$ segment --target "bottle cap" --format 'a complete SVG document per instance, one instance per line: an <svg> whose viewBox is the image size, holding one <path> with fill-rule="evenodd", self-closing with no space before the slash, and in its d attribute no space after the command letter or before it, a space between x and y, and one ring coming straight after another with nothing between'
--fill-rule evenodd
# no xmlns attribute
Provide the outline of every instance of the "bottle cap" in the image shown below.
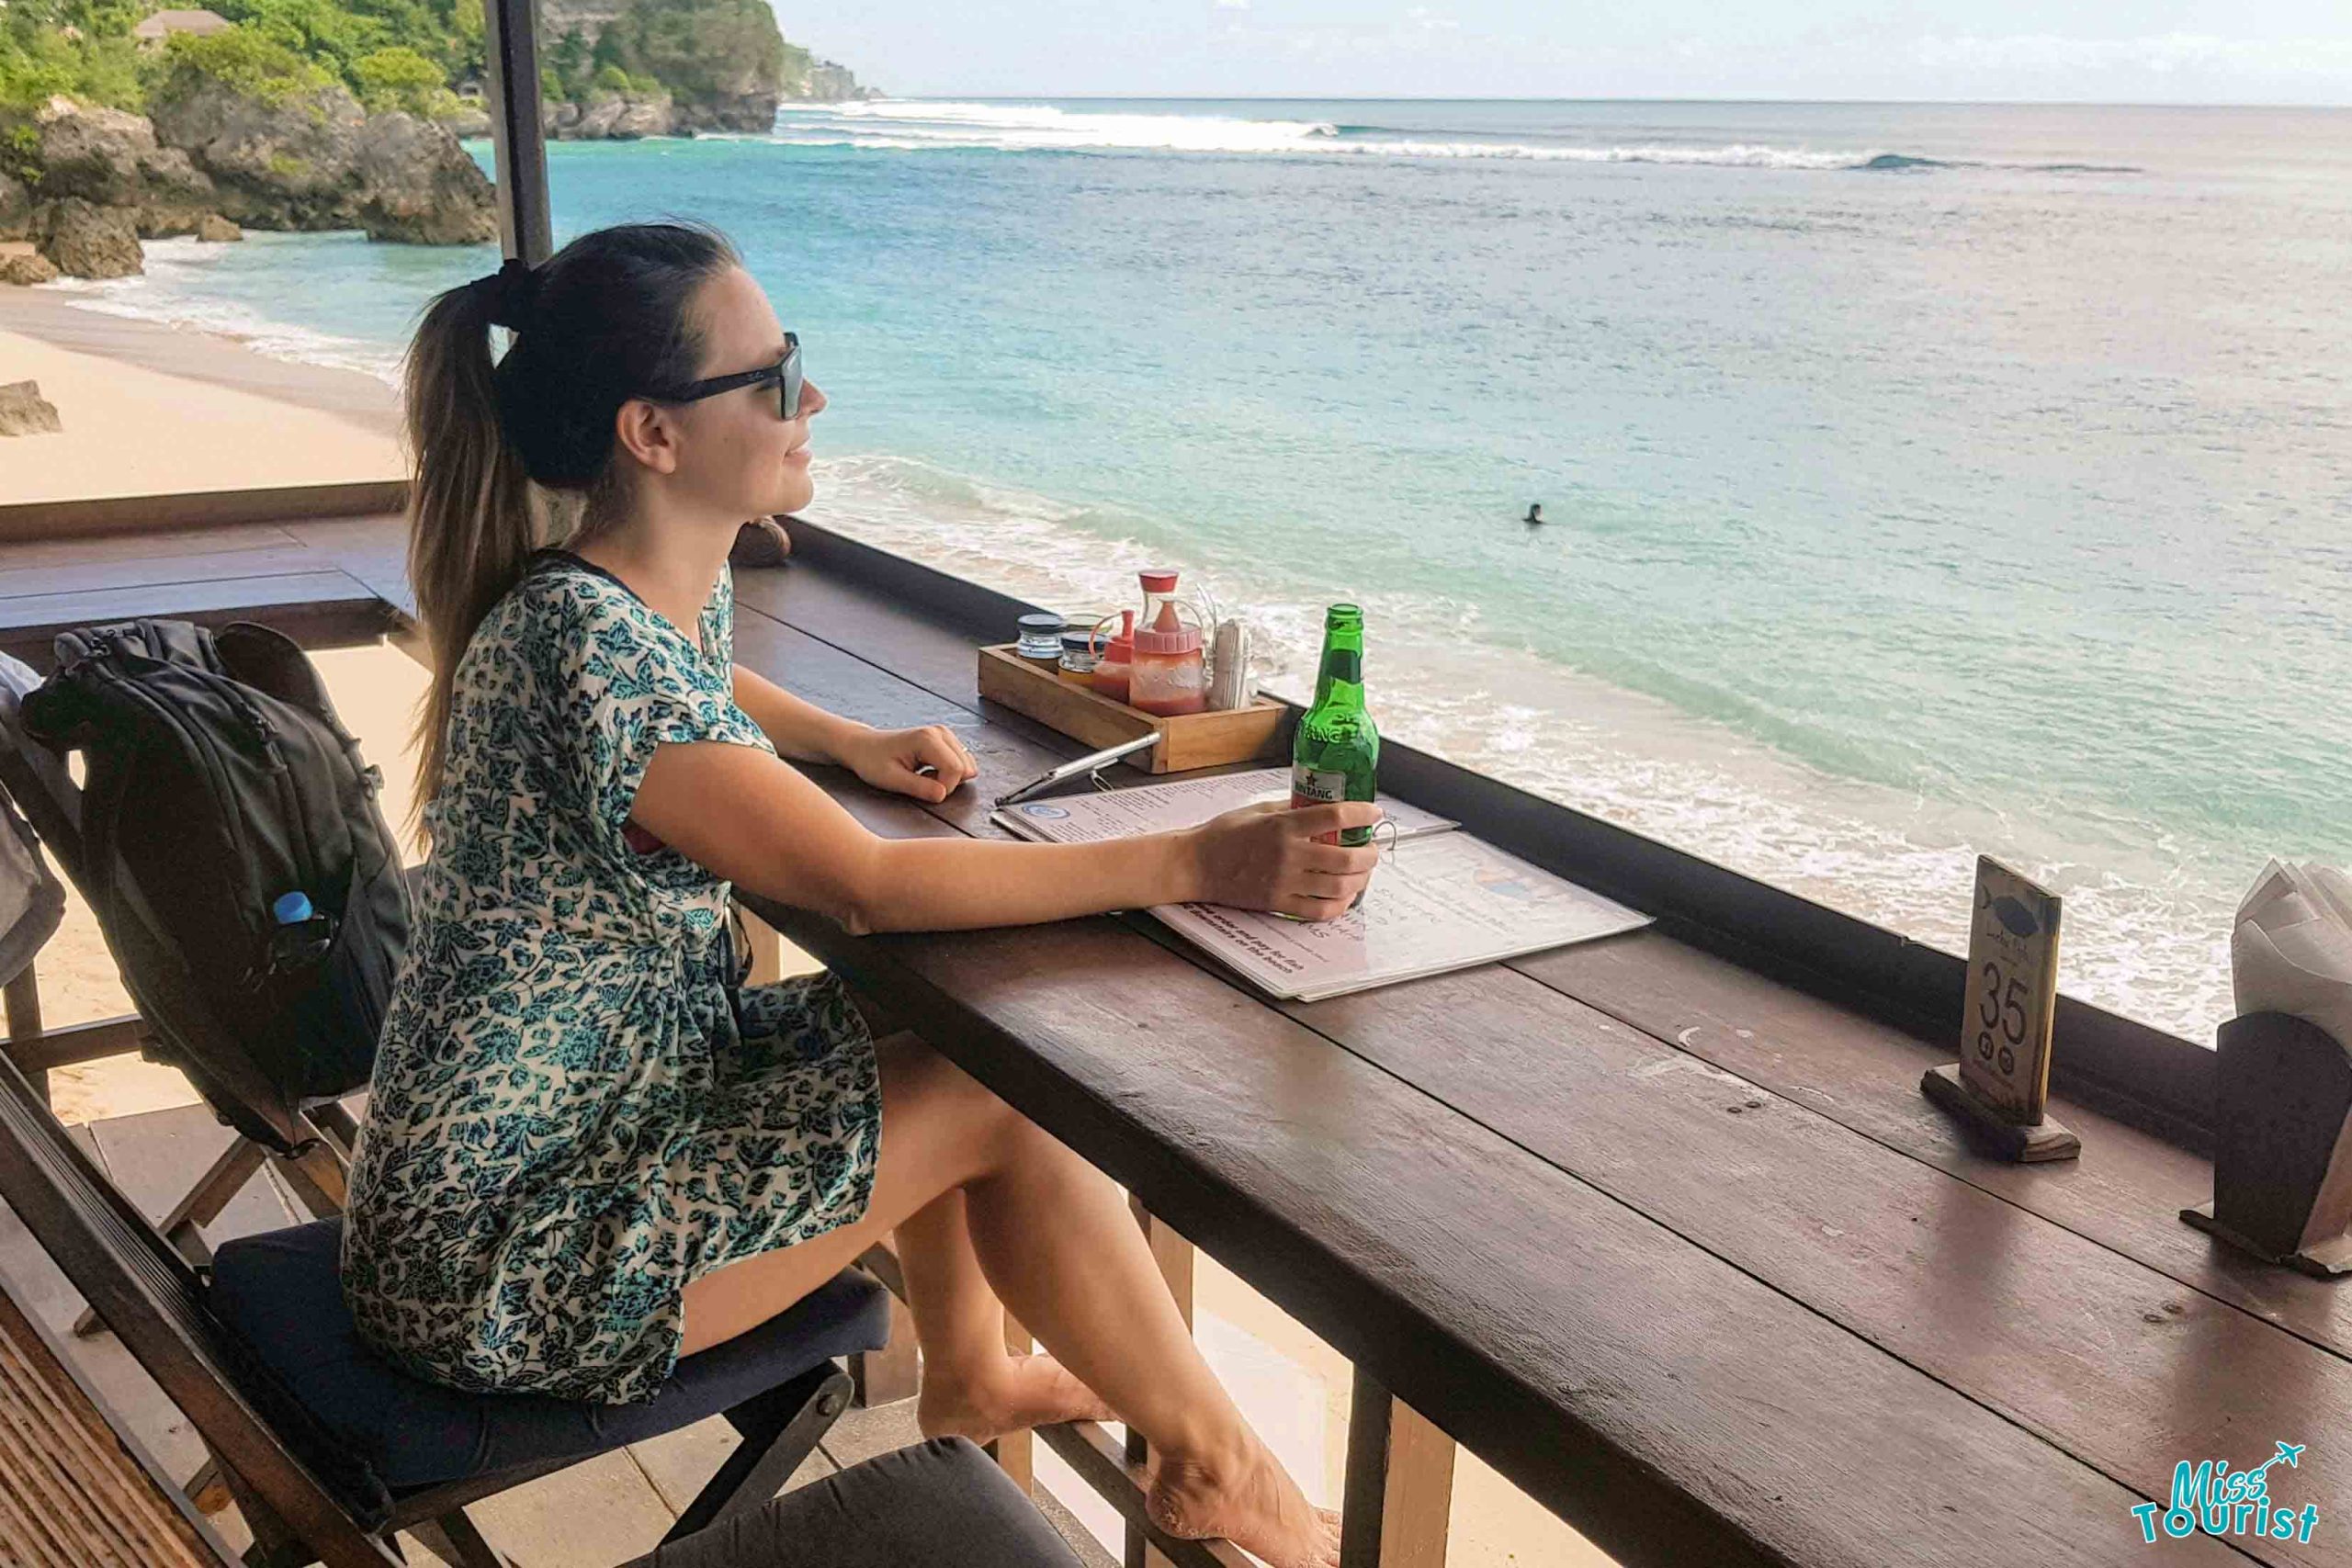
<svg viewBox="0 0 2352 1568"><path fill-rule="evenodd" d="M1024 632L1060 634L1066 624L1065 616L1050 613L1028 613L1018 617L1018 626Z"/></svg>
<svg viewBox="0 0 2352 1568"><path fill-rule="evenodd" d="M273 915L277 924L288 925L300 923L313 919L313 907L306 893L297 890L281 896L272 904Z"/></svg>
<svg viewBox="0 0 2352 1568"><path fill-rule="evenodd" d="M1174 631L1138 630L1135 635L1134 645L1136 653L1160 656L1179 655L1199 651L1204 644L1200 630L1196 626L1185 626Z"/></svg>
<svg viewBox="0 0 2352 1568"><path fill-rule="evenodd" d="M1171 592L1175 590L1179 576L1178 571L1160 570L1147 570L1138 573L1142 587L1147 593L1162 594Z"/></svg>

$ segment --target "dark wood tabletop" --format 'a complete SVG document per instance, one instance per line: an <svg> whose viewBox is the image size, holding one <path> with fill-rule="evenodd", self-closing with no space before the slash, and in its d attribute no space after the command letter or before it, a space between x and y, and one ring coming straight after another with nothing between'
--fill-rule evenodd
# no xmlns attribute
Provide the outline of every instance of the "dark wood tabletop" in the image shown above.
<svg viewBox="0 0 2352 1568"><path fill-rule="evenodd" d="M2346 1560L2336 1521L2352 1522L2352 1468L2325 1450L2352 1409L2352 1299L2332 1285L2237 1259L2176 1218L2212 1191L2207 1159L2083 1102L2054 1102L2086 1146L2078 1163L2023 1168L1984 1156L1917 1091L1921 1070L1956 1052L1654 930L1313 1004L1271 1002L1139 915L967 934L849 938L818 919L773 909L795 938L899 1007L956 1059L1135 1191L1155 1212L1611 1552L1628 1563L1944 1564ZM981 761L983 778L937 807L891 798L820 769L825 786L879 833L990 835L989 797L1082 750L976 697L974 635L842 572L808 563L739 577L737 657L818 703L877 724L948 723ZM2314 1443L2302 1468L2273 1472L2275 1498L2321 1509L2312 1541L2143 1539L2134 1505L2168 1502L2178 1461L2259 1463L2279 1440Z"/></svg>
<svg viewBox="0 0 2352 1568"><path fill-rule="evenodd" d="M1921 1070L1956 1053L1929 1018L1842 994L1835 971L1904 974L1953 962L1752 886L1734 892L1752 928L1711 940L1628 883L1624 866L1672 852L1483 783L1504 845L1668 918L1643 932L1314 1004L1271 1003L1139 914L963 934L853 938L812 916L762 910L1386 1387L1626 1563L1833 1565L2346 1562L2352 1464L2329 1446L2352 1422L2352 1289L2245 1261L2176 1218L2212 1191L2188 1112L2199 1089L2139 1091L2133 1077L2162 1040L2076 1007L2063 1030L2057 1113L2084 1139L2080 1161L2017 1167L1983 1154L1917 1092ZM982 779L936 807L884 795L829 769L813 773L870 829L892 836L991 835L989 796L1082 750L976 697L975 646L994 626L857 548L801 531L802 555L786 568L738 573L737 657L816 703L877 725L949 724L981 761ZM101 566L145 587L264 577L297 604L325 571L399 604L397 521L379 517L215 531L148 557L114 539L102 564L44 547L0 547L0 605L40 626ZM2279 1440L2312 1445L2301 1467L2270 1472L2275 1500L2321 1511L2312 1540L2143 1539L2134 1506L2168 1502L2178 1461L2258 1464ZM1822 972L1738 955L1781 920L1826 931ZM1401 747L1383 783L1409 800L1430 772Z"/></svg>

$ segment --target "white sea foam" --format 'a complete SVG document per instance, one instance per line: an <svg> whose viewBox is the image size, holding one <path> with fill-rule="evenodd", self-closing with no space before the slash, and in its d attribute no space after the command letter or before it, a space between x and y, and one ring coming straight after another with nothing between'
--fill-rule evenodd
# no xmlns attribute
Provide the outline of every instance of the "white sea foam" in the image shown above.
<svg viewBox="0 0 2352 1568"><path fill-rule="evenodd" d="M1049 105L884 101L824 107L788 106L780 112L775 137L785 143L904 151L947 149L1136 151L1410 158L1498 159L1598 164L1660 164L1764 169L1822 170L1862 167L1880 154L1873 151L1815 150L1742 143L1716 146L1640 144L1598 146L1450 139L1442 132L1350 132L1329 121L1066 109Z"/></svg>
<svg viewBox="0 0 2352 1568"><path fill-rule="evenodd" d="M358 371L398 386L401 351L394 347L278 321L245 306L206 292L206 275L222 248L187 238L143 242L146 271L143 275L101 281L62 279L44 287L69 296L78 308L229 337L259 353L290 361Z"/></svg>

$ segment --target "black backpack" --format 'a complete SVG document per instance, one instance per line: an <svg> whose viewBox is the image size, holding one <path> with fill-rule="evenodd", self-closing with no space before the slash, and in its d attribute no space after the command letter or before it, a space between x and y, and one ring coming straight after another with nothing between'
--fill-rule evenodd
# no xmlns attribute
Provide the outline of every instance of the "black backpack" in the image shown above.
<svg viewBox="0 0 2352 1568"><path fill-rule="evenodd" d="M390 989L408 938L406 882L399 852L376 800L382 781L337 717L315 670L295 642L266 626L240 623L212 633L186 622L144 620L66 632L55 640L57 672L21 704L25 729L44 746L84 752L78 879L140 1012L204 1098L240 1132L284 1153L306 1140L298 1115L306 1104L344 1095L368 1083Z"/></svg>

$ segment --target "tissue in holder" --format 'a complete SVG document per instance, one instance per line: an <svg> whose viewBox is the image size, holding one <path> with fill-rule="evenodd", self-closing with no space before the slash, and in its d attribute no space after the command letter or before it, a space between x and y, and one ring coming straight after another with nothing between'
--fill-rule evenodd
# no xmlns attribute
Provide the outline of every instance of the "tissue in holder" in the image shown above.
<svg viewBox="0 0 2352 1568"><path fill-rule="evenodd" d="M2182 1219L2257 1256L2324 1278L2352 1272L2352 881L2338 871L2271 863L2242 907L2231 942L2238 1016L2221 1027L2215 1066L2213 1202L2181 1212Z"/></svg>
<svg viewBox="0 0 2352 1568"><path fill-rule="evenodd" d="M2240 908L2231 943L2235 1006L2239 1013L2280 1012L2305 1019L2352 1046L2352 879L2334 868L2293 866L2272 861Z"/></svg>

